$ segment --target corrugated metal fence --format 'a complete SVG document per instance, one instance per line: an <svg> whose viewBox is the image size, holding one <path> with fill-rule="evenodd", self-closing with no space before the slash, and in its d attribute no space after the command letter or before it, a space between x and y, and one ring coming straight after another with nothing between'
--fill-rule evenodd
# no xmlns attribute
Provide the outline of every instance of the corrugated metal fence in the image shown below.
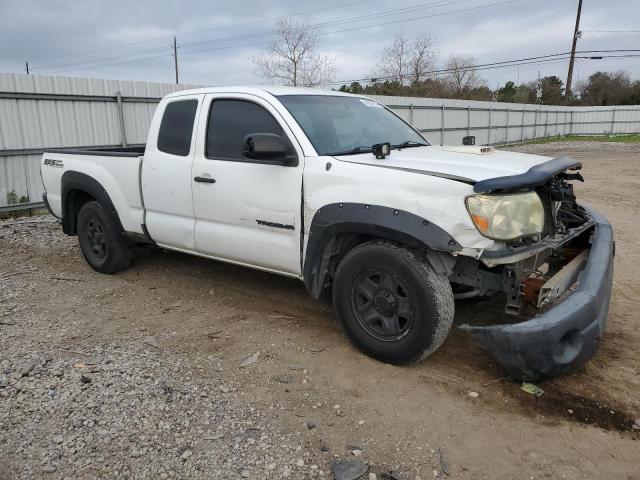
<svg viewBox="0 0 640 480"><path fill-rule="evenodd" d="M640 106L590 107L572 107L441 99L403 97L375 96L376 100L390 108L423 132L433 144L461 144L463 136L475 135L477 144L506 145L541 138L562 135L592 135L640 133Z"/></svg>
<svg viewBox="0 0 640 480"><path fill-rule="evenodd" d="M116 146L141 144L146 141L147 130L157 103L161 97L173 91L193 87L184 85L15 74L0 74L0 211L26 207L41 201L42 187L39 171L40 154L44 148L93 146ZM615 134L640 132L640 107L564 107L455 100L375 96L376 100L385 104L422 131L433 144L460 144L464 135L475 135L478 144L501 144L516 143L537 138L569 134Z"/></svg>
<svg viewBox="0 0 640 480"><path fill-rule="evenodd" d="M26 205L41 202L43 189L38 167L43 148L95 146L116 146L142 144L146 141L147 130L159 99L173 91L193 87L184 85L18 74L0 74L0 211L15 209L11 204Z"/></svg>

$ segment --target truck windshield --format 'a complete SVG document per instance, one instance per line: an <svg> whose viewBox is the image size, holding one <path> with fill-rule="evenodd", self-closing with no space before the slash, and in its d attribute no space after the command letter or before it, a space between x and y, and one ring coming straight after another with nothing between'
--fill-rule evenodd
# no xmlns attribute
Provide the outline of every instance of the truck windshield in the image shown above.
<svg viewBox="0 0 640 480"><path fill-rule="evenodd" d="M405 148L430 145L416 130L381 105L371 100L360 98L341 96L313 95L285 95L277 97L296 120L311 142L319 155L339 155L353 154L371 151L371 146L375 144L389 142L393 148Z"/></svg>

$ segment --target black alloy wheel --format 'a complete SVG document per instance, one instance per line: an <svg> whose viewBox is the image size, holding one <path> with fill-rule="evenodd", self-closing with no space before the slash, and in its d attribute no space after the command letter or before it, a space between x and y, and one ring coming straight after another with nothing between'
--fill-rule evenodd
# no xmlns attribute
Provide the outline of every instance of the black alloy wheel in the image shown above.
<svg viewBox="0 0 640 480"><path fill-rule="evenodd" d="M404 337L410 330L413 325L415 313L414 303L404 282L390 272L379 269L372 269L363 272L357 277L352 286L352 302L356 318L363 329L372 336L383 341L397 341Z"/></svg>

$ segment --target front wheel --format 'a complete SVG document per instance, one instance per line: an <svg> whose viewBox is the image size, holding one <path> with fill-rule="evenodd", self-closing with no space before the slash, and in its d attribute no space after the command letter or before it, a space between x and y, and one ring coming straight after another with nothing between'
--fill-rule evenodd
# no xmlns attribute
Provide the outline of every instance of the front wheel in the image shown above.
<svg viewBox="0 0 640 480"><path fill-rule="evenodd" d="M114 273L127 267L131 260L131 252L130 247L120 231L116 221L112 214L108 212L102 204L96 201L92 201L83 205L78 214L77 232L79 244L84 257L88 264L95 270L102 273Z"/></svg>
<svg viewBox="0 0 640 480"><path fill-rule="evenodd" d="M451 287L447 277L436 273L421 253L385 241L375 241L360 245L348 253L338 266L333 283L333 301L336 314L348 336L358 349L372 357L388 363L404 364L421 360L437 350L444 341L452 325L454 313L454 302Z"/></svg>

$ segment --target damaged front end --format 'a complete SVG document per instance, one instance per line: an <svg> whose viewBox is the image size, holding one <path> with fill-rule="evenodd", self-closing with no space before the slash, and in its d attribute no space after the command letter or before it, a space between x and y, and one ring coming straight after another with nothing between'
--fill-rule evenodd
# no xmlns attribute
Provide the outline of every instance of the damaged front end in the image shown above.
<svg viewBox="0 0 640 480"><path fill-rule="evenodd" d="M497 325L461 325L461 329L470 334L486 348L504 368L511 378L532 381L555 376L566 372L585 362L595 354L606 321L611 294L614 250L613 232L610 223L595 210L577 205L570 180L583 180L577 170L581 167L578 163L564 157L547 163L555 163L555 169L547 168L545 178L532 179L528 188L538 193L544 205L546 218L544 231L536 238L526 238L506 244L496 250L484 251L478 260L460 256L450 277L454 287L470 289L487 294L501 293L506 297L505 310L516 322L505 321ZM483 187L500 185L505 192L510 186L504 179L495 179L501 181L493 183L486 181ZM514 188L526 188L526 178L519 178L517 182L513 182Z"/></svg>

